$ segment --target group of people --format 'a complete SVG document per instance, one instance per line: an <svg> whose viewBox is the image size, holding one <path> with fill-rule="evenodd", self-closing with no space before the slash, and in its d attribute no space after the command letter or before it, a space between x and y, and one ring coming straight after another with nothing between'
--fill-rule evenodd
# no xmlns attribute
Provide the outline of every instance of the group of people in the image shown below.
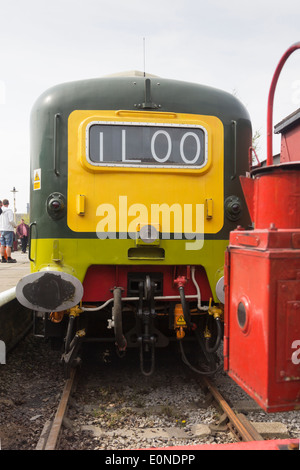
<svg viewBox="0 0 300 470"><path fill-rule="evenodd" d="M21 239L22 251L25 254L28 241L28 236L29 228L23 218L19 225L15 225L13 211L9 207L9 202L7 199L3 199L3 201L0 201L0 231L1 235L0 240L0 254L2 263L16 263L16 259L13 259L11 256L14 238L14 229L16 229L17 236Z"/></svg>

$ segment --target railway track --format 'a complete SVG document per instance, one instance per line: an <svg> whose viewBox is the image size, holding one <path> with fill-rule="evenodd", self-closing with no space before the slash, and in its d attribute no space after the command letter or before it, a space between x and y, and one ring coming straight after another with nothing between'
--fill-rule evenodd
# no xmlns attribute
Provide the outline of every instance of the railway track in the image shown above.
<svg viewBox="0 0 300 470"><path fill-rule="evenodd" d="M70 376L66 381L58 407L54 418L52 422L48 421L46 422L35 450L56 450L59 443L59 439L64 419L66 415L70 398L74 387L77 369L73 368L71 371Z"/></svg>
<svg viewBox="0 0 300 470"><path fill-rule="evenodd" d="M233 413L223 396L234 406L246 398L223 373L219 373L212 382L195 376L177 361L173 350L168 356L162 355L156 373L150 378L143 378L139 372L138 361L134 352L123 360L107 353L106 349L95 345L84 358L83 365L67 382L58 364L60 352L51 350L49 345L28 336L8 357L7 366L1 366L0 383L0 436L2 448L10 450L56 449L75 450L115 450L150 448L162 449L166 447L229 444L239 441L260 440L243 415ZM294 412L268 417L259 411L248 411L250 420L256 422L279 421L288 427L288 435L279 439L292 439L299 440L299 414ZM198 425L209 430L205 435L197 429ZM222 415L226 410L226 428ZM241 421L239 427L234 436L233 431ZM220 403L218 408L212 400ZM267 440L273 437L263 435ZM62 400L58 404L60 392ZM219 389L215 390L215 383Z"/></svg>
<svg viewBox="0 0 300 470"><path fill-rule="evenodd" d="M55 450L59 447L60 435L68 408L69 401L73 391L74 386L76 382L76 377L77 369L72 369L71 371L70 378L66 381L56 413L52 422L47 421L44 427L35 450ZM237 441L242 441L246 442L255 441L263 441L264 439L256 430L246 416L240 413L236 414L223 397L218 389L208 378L204 377L203 381L210 394L226 415L227 425L229 429L236 437ZM224 423L224 414L221 419Z"/></svg>
<svg viewBox="0 0 300 470"><path fill-rule="evenodd" d="M256 430L249 420L248 420L244 414L240 413L236 414L221 394L216 386L207 378L203 376L203 381L211 394L217 403L221 408L225 414L228 420L228 426L232 433L235 434L238 439L245 442L256 441L263 441L264 439Z"/></svg>

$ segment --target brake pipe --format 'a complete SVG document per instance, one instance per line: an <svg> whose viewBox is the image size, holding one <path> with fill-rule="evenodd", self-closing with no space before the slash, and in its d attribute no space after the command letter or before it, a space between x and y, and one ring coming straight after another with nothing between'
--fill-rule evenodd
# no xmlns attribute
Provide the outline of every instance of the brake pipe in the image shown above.
<svg viewBox="0 0 300 470"><path fill-rule="evenodd" d="M114 298L110 298L112 299L109 299L103 304L97 307L81 307L82 312L83 311L98 311L104 309L108 305L114 301ZM158 301L163 300L180 300L180 296L157 296L153 299ZM140 297L124 297L120 299L123 301L138 301ZM193 294L195 295L185 295L186 299L195 299L197 298L197 294Z"/></svg>

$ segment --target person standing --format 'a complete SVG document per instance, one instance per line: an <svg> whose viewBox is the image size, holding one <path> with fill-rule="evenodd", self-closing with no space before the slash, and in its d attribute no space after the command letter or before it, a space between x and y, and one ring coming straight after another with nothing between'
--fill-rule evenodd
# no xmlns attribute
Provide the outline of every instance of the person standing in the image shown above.
<svg viewBox="0 0 300 470"><path fill-rule="evenodd" d="M14 229L16 225L14 221L13 213L11 209L9 209L9 202L7 199L3 199L2 213L0 216L0 226L1 236L0 241L1 245L0 250L0 254L2 258L1 262L4 263L8 262L9 263L14 263L17 261L11 258L11 250L13 243ZM6 249L7 259L6 261L5 254L5 247Z"/></svg>
<svg viewBox="0 0 300 470"><path fill-rule="evenodd" d="M26 253L26 249L28 241L29 226L27 224L26 225L24 220L22 217L21 222L18 226L16 232L19 237L21 240L22 252L25 253Z"/></svg>

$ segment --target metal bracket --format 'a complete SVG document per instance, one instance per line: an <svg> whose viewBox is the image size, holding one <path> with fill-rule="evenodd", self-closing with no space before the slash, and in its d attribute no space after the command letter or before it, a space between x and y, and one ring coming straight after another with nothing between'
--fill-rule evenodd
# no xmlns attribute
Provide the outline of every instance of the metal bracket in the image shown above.
<svg viewBox="0 0 300 470"><path fill-rule="evenodd" d="M148 78L146 78L145 81L145 100L143 103L136 105L135 106L141 109L157 109L161 108L161 105L158 105L153 102L151 96L151 80Z"/></svg>

